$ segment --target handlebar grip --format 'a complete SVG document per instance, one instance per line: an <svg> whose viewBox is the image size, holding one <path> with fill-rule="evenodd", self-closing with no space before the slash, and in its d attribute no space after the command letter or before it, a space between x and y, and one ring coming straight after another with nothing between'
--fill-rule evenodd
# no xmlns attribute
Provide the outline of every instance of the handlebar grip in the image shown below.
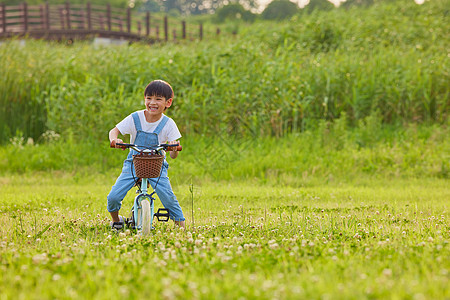
<svg viewBox="0 0 450 300"><path fill-rule="evenodd" d="M128 147L125 147L129 144L120 143L116 143L116 142L114 139L112 142L111 140L110 147L110 148L114 148L125 149Z"/></svg>
<svg viewBox="0 0 450 300"><path fill-rule="evenodd" d="M176 151L182 151L182 146L180 145L176 146L168 147L167 150L169 151L173 151L174 148L176 148Z"/></svg>

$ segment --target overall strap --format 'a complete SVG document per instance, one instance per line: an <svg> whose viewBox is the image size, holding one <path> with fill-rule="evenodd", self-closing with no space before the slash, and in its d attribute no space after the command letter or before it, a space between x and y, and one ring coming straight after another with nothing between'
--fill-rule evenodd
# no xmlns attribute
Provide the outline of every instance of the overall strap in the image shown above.
<svg viewBox="0 0 450 300"><path fill-rule="evenodd" d="M134 112L132 115L134 121L135 127L137 131L142 131L141 123L139 117L138 112Z"/></svg>
<svg viewBox="0 0 450 300"><path fill-rule="evenodd" d="M158 136L166 124L169 119L168 117L164 115L163 118L156 128L153 133L158 134Z"/></svg>

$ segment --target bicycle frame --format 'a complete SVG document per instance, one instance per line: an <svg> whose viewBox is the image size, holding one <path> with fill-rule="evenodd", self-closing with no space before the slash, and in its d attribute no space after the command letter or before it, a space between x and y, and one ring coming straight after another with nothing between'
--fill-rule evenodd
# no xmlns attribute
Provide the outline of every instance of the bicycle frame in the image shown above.
<svg viewBox="0 0 450 300"><path fill-rule="evenodd" d="M154 202L155 198L150 194L147 193L148 185L148 179L146 178L142 178L140 191L139 195L135 197L135 200L132 208L134 217L135 227L138 231L142 230L143 223L142 225L143 218L142 217L138 218L138 212L140 208L141 210L141 201L145 199L148 199L150 203L150 229L152 229L153 218L154 214ZM142 224L138 224L138 220L140 223Z"/></svg>
<svg viewBox="0 0 450 300"><path fill-rule="evenodd" d="M149 182L149 178L141 178L141 185L139 189L139 194L135 198L132 208L134 222L134 226L138 233L142 233L144 226L143 222L145 222L144 217L144 210L142 206L142 201L148 200L150 207L149 226L149 230L153 230L153 220L156 215L158 221L162 221L167 222L169 219L169 213L168 209L162 208L164 209L159 208L157 213L154 212L154 204L155 198L152 196L156 193L155 189L150 195L148 192ZM175 145L163 144L142 149L139 149L137 145L131 144L116 144L119 146L126 148L131 148L136 151L140 153L149 153L155 151L160 154L161 152L166 150L172 147L176 147L180 152L182 148L180 145ZM164 212L159 212L162 210ZM129 224L127 220L128 226Z"/></svg>

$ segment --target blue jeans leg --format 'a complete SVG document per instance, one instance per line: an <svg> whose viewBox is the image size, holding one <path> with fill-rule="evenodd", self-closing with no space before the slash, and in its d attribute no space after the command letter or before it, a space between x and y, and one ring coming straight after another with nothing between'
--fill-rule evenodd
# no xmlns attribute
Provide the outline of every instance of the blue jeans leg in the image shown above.
<svg viewBox="0 0 450 300"><path fill-rule="evenodd" d="M111 212L120 211L122 201L128 192L134 185L135 183L132 176L130 172L125 171L120 174L107 197L107 210Z"/></svg>
<svg viewBox="0 0 450 300"><path fill-rule="evenodd" d="M184 215L177 199L172 190L169 179L168 177L160 177L159 181L156 187L156 192L162 203L165 208L169 210L169 214L171 219L175 221L185 221ZM158 179L150 179L150 183L153 188Z"/></svg>

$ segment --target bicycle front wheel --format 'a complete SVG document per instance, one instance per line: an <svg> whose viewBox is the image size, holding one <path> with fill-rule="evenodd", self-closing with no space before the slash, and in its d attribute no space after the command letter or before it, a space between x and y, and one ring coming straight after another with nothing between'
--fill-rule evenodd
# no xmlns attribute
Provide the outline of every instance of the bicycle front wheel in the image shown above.
<svg viewBox="0 0 450 300"><path fill-rule="evenodd" d="M138 212L138 218L140 218L138 224L141 224L141 234L144 235L149 235L151 230L151 222L152 220L150 202L146 199L142 201L141 202L141 207Z"/></svg>

